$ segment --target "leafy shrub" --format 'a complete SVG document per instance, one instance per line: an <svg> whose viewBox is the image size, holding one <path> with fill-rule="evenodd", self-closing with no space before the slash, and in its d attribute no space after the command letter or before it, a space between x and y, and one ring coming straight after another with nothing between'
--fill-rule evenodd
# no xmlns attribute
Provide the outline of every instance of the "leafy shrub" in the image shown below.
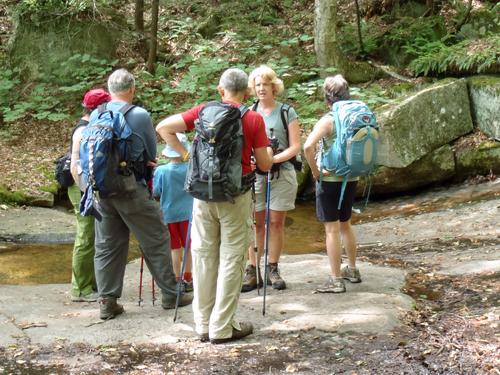
<svg viewBox="0 0 500 375"><path fill-rule="evenodd" d="M22 83L20 79L20 72L15 69L0 69L0 91L1 97L0 101L2 105L0 110L5 122L14 122L28 116L37 120L60 121L70 119L71 111L80 100L85 91L102 83L106 75L111 71L113 66L117 61L109 61L98 59L86 54L75 54L50 75L42 78L44 82L34 85L27 83L20 93L13 88L19 88ZM68 86L60 86L53 82L57 82L56 77L66 75L68 80L74 83Z"/></svg>

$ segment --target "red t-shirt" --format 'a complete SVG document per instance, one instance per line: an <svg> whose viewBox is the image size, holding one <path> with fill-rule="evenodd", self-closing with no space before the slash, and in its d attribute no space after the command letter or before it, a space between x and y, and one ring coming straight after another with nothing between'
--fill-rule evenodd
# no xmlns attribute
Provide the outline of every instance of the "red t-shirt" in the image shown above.
<svg viewBox="0 0 500 375"><path fill-rule="evenodd" d="M265 131L265 124L261 115L254 111L249 110L245 114L242 119L244 142L242 154L242 174L244 175L251 172L250 160L253 149L269 146L269 140ZM189 131L193 130L195 120L198 119L198 115L200 111L205 105L201 104L180 114L186 124ZM239 103L228 101L223 102L239 107Z"/></svg>

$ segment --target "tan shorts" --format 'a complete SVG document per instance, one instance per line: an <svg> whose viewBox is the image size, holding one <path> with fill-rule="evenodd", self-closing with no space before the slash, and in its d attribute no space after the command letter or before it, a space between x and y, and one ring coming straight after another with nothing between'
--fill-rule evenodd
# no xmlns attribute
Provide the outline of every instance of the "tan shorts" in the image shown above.
<svg viewBox="0 0 500 375"><path fill-rule="evenodd" d="M279 175L275 174L274 178L271 179L271 190L270 209L274 211L288 211L295 208L295 202L298 186L296 177L296 173L294 169L287 169L281 168ZM255 187L256 193L256 204L255 209L257 212L265 210L266 202L265 203L266 193L266 176L261 175L257 175Z"/></svg>

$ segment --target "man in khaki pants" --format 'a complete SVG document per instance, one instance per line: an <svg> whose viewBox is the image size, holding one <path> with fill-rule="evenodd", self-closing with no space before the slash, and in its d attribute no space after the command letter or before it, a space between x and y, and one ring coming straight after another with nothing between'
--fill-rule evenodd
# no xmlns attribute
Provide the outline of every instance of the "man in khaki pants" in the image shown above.
<svg viewBox="0 0 500 375"><path fill-rule="evenodd" d="M194 290L193 309L196 328L202 342L210 340L213 345L239 339L253 333L253 327L250 322L237 322L234 318L241 289L247 250L249 243L249 230L251 223L251 192L247 191L234 198L234 202L212 202L194 198L192 218L191 246L193 261L193 282ZM257 166L266 172L272 165L272 153L262 117L254 111L246 111L241 119L244 141L242 153L242 177L252 173L250 161L253 152ZM202 104L182 113L170 116L159 123L156 130L164 140L186 160L190 157L188 152L177 139L176 133L193 130L195 121L205 104ZM248 95L248 75L239 69L228 69L221 76L218 87L218 91L224 103L239 107Z"/></svg>

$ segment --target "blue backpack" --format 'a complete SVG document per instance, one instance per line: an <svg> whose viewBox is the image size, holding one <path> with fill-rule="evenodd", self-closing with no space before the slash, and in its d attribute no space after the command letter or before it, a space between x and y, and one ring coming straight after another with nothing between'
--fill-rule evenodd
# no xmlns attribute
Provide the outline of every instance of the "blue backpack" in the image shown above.
<svg viewBox="0 0 500 375"><path fill-rule="evenodd" d="M132 164L129 159L128 145L132 131L124 116L135 106L126 104L118 111L107 110L105 103L92 113L89 124L83 129L80 147L80 160L82 171L82 181L86 189L85 194L80 206L80 213L85 216L94 214L92 209L93 197L106 198L116 196L129 196L135 192L136 186L136 181Z"/></svg>
<svg viewBox="0 0 500 375"><path fill-rule="evenodd" d="M376 166L377 159L378 139L379 135L377 122L374 114L363 101L347 100L335 102L331 109L336 128L336 138L332 146L322 155L321 162L321 168L332 172L338 176L343 176L343 180L338 207L340 209L348 179L352 177L368 176L373 173Z"/></svg>

